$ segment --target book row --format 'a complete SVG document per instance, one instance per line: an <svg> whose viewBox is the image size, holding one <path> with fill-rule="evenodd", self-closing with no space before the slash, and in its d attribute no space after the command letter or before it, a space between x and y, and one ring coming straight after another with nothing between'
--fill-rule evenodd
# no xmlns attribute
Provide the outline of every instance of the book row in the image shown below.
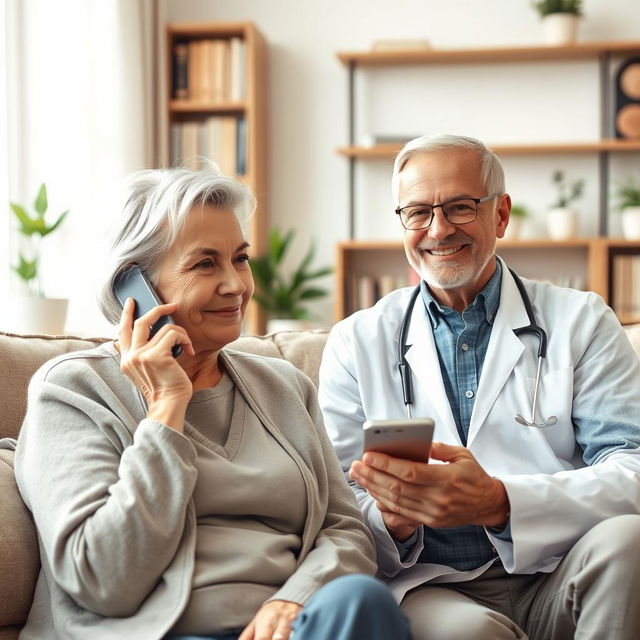
<svg viewBox="0 0 640 640"><path fill-rule="evenodd" d="M233 176L241 176L246 174L247 170L246 162L247 134L246 121L244 117L228 116L215 116L200 120L174 122L171 127L171 165L180 165L195 169L200 168L202 157L213 161L217 164L224 175Z"/></svg>
<svg viewBox="0 0 640 640"><path fill-rule="evenodd" d="M229 39L196 39L186 42L180 41L175 44L173 50L173 84L172 91L174 99L210 103L234 102L243 100L246 94L245 51L245 44L241 37L233 37Z"/></svg>
<svg viewBox="0 0 640 640"><path fill-rule="evenodd" d="M619 317L626 316L640 316L640 255L617 255L613 261L613 289L612 293L613 301L613 309Z"/></svg>

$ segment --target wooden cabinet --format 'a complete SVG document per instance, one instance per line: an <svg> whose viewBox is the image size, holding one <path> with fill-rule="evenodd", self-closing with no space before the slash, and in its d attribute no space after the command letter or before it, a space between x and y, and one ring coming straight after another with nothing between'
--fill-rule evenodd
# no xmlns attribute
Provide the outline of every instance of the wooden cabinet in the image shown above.
<svg viewBox="0 0 640 640"><path fill-rule="evenodd" d="M608 238L610 156L614 153L640 153L640 140L624 140L613 137L613 60L640 54L640 41L621 42L578 43L568 46L540 46L458 50L340 52L337 57L348 69L349 88L348 99L349 143L337 151L347 159L349 168L349 190L348 201L350 241L338 245L335 319L340 319L365 305L393 286L407 285L411 277L401 244L396 242L359 241L356 226L356 163L382 158L393 159L403 144L358 145L356 139L356 72L374 68L413 65L435 65L490 64L593 60L598 74L598 94L593 101L599 105L599 131L594 131L593 140L586 142L564 140L535 143L524 141L520 144L489 145L500 156L596 155L598 162L598 232L601 237L583 238L562 242L541 239L523 241L499 242L497 252L525 277L547 279L562 285L596 291L613 307L623 322L640 321L640 302L635 291L640 289L640 244ZM543 76L539 81L542 92L545 80ZM507 126L511 114L505 113Z"/></svg>
<svg viewBox="0 0 640 640"><path fill-rule="evenodd" d="M251 22L171 24L166 29L167 72L168 156L164 159L166 165L180 163L188 164L199 155L216 161L227 175L233 175L246 184L258 195L258 208L251 221L249 240L255 255L263 252L267 231L267 217L264 195L267 191L266 140L266 58L267 52L265 39ZM246 329L252 333L264 333L266 316L256 304L252 303L247 314Z"/></svg>
<svg viewBox="0 0 640 640"><path fill-rule="evenodd" d="M640 242L598 237L563 241L532 240L524 241L498 241L496 252L523 277L550 281L560 285L597 292L615 310L623 325L640 321ZM350 241L338 244L336 260L336 288L335 321L339 320L359 309L370 306L388 290L417 282L417 277L408 264L402 244L398 242Z"/></svg>

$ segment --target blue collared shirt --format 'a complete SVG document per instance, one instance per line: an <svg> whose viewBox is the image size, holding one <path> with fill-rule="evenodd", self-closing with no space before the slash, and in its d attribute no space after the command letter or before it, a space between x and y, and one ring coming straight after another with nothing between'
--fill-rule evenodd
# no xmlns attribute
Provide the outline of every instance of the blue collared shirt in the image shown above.
<svg viewBox="0 0 640 640"><path fill-rule="evenodd" d="M421 293L432 328L444 385L461 441L466 446L471 416L494 321L500 302L500 291L502 268L498 260L496 270L488 282L472 303L461 313L453 309L440 305L432 296L424 281L421 284ZM482 526L470 525L461 527L432 529L425 526L425 545L418 562L442 564L463 571L472 570L497 557L497 553ZM510 538L509 526L500 537Z"/></svg>

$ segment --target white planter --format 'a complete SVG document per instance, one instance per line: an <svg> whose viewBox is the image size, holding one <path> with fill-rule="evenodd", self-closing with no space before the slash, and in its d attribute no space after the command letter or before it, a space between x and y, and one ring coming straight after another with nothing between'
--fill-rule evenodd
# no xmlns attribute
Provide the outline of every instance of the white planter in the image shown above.
<svg viewBox="0 0 640 640"><path fill-rule="evenodd" d="M521 217L511 216L503 238L508 241L517 240L520 236L523 224Z"/></svg>
<svg viewBox="0 0 640 640"><path fill-rule="evenodd" d="M622 229L624 238L628 240L640 240L640 206L625 207L622 212Z"/></svg>
<svg viewBox="0 0 640 640"><path fill-rule="evenodd" d="M269 319L267 322L267 333L273 333L283 331L298 331L307 330L312 329L311 322L307 320L291 319Z"/></svg>
<svg viewBox="0 0 640 640"><path fill-rule="evenodd" d="M543 40L546 45L553 46L557 46L569 44L575 42L577 35L578 23L580 16L570 13L553 13L542 17Z"/></svg>
<svg viewBox="0 0 640 640"><path fill-rule="evenodd" d="M11 296L11 301L9 313L11 330L15 332L27 334L42 334L59 335L64 334L68 301L67 299L58 299L27 295Z"/></svg>
<svg viewBox="0 0 640 640"><path fill-rule="evenodd" d="M554 240L563 240L575 238L577 235L578 223L578 219L576 211L568 208L557 208L549 210L547 217L547 229L550 238Z"/></svg>

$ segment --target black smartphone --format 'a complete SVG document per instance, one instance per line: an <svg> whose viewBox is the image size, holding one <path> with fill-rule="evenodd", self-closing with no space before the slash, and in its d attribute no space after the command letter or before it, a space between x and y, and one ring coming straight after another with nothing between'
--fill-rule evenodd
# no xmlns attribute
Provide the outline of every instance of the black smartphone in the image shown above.
<svg viewBox="0 0 640 640"><path fill-rule="evenodd" d="M117 276L113 286L113 291L122 307L130 296L135 301L134 315L134 321L158 305L163 304L149 281L138 265L133 265ZM175 324L173 317L168 314L159 319L151 328L149 338L153 337L161 327L167 324ZM182 345L173 345L172 354L176 358L182 353Z"/></svg>
<svg viewBox="0 0 640 640"><path fill-rule="evenodd" d="M382 420L367 420L363 427L363 451L375 451L384 453L391 456L421 462L428 462L434 428L434 422L427 418L414 418L412 419Z"/></svg>

